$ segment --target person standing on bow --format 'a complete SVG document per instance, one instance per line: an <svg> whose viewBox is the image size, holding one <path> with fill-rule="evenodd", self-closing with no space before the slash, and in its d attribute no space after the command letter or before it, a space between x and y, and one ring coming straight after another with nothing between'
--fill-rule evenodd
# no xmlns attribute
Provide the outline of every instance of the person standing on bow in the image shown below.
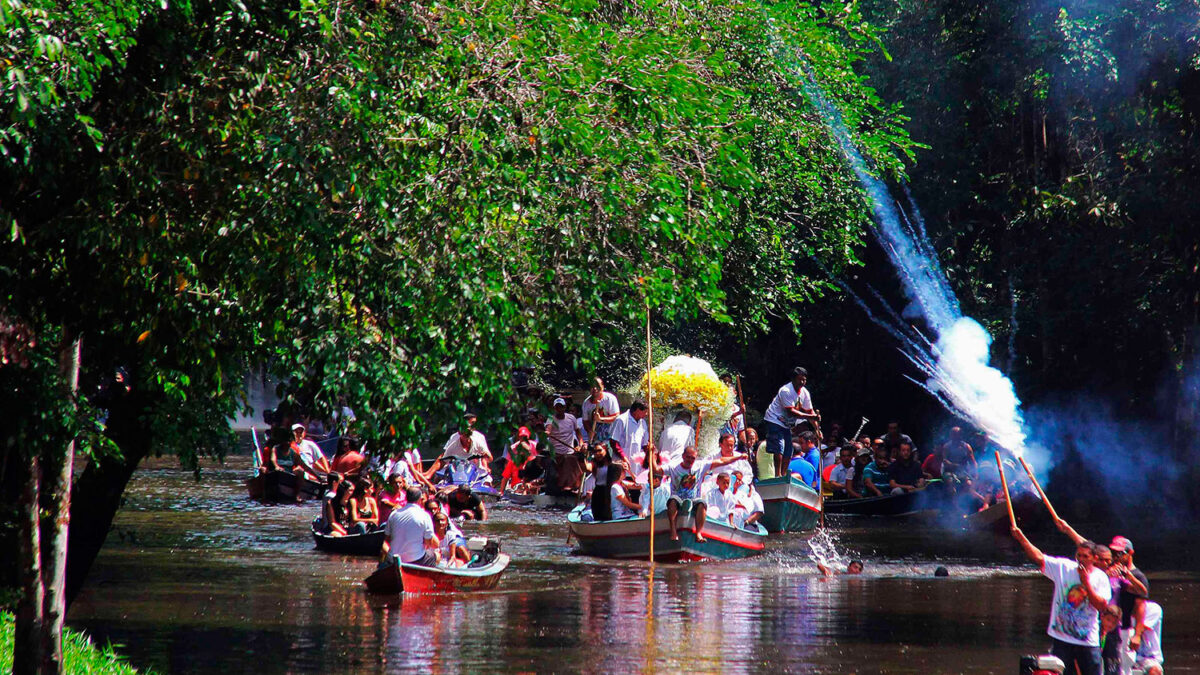
<svg viewBox="0 0 1200 675"><path fill-rule="evenodd" d="M591 445L607 440L611 437L611 430L613 423L618 417L620 413L619 403L615 395L604 390L604 384L602 378L596 377L590 391L590 395L583 401L581 409L585 435L585 439Z"/></svg>
<svg viewBox="0 0 1200 675"><path fill-rule="evenodd" d="M792 380L781 387L764 414L767 436L766 449L774 458L775 477L785 475L793 454L791 439L793 427L802 422L807 421L814 425L819 419L819 414L814 410L811 395L806 388L808 373L804 367L796 367L793 371Z"/></svg>

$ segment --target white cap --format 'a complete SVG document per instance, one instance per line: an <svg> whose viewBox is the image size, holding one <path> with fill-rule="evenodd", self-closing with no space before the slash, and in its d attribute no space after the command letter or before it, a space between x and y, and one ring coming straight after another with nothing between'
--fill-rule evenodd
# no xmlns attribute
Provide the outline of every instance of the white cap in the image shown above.
<svg viewBox="0 0 1200 675"><path fill-rule="evenodd" d="M292 431L299 430L305 430L305 426L304 425L299 423L296 423L292 425L291 429Z"/></svg>
<svg viewBox="0 0 1200 675"><path fill-rule="evenodd" d="M559 397L553 400L553 406L562 405L566 406L566 402L563 398Z"/></svg>

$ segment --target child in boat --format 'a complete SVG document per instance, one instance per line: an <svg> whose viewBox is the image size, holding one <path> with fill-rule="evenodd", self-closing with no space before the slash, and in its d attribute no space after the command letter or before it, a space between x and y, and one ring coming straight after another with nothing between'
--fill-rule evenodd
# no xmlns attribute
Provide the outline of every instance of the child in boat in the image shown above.
<svg viewBox="0 0 1200 675"><path fill-rule="evenodd" d="M640 497L639 510L641 517L648 517L651 512L651 499L653 499L653 510L655 514L664 512L667 507L667 502L671 496L670 485L664 482L664 472L657 467L653 477L653 489L643 489Z"/></svg>
<svg viewBox="0 0 1200 675"><path fill-rule="evenodd" d="M439 565L449 567L463 567L470 561L470 554L465 545L465 538L455 527L452 531L449 517L444 513L440 511L432 515L435 533L439 540Z"/></svg>

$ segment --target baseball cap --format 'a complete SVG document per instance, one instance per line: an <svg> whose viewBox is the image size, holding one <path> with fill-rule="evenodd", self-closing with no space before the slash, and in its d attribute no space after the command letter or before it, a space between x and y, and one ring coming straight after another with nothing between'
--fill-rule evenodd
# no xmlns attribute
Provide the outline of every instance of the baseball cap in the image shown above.
<svg viewBox="0 0 1200 675"><path fill-rule="evenodd" d="M552 405L557 406L557 405L561 405L566 406L566 402L563 398L559 397L555 398Z"/></svg>
<svg viewBox="0 0 1200 675"><path fill-rule="evenodd" d="M1132 553L1134 549L1132 542L1127 538L1120 536L1115 536L1108 546L1111 550L1119 552Z"/></svg>
<svg viewBox="0 0 1200 675"><path fill-rule="evenodd" d="M518 429L517 434L519 438L530 438L530 431L527 427L523 426Z"/></svg>
<svg viewBox="0 0 1200 675"><path fill-rule="evenodd" d="M291 426L291 430L295 431L296 430L305 430L306 428L303 424L297 423L296 423Z"/></svg>

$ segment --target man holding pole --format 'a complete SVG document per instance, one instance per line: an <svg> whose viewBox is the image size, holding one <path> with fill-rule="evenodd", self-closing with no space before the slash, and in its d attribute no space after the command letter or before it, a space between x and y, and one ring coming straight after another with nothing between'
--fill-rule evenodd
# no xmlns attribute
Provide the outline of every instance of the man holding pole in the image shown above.
<svg viewBox="0 0 1200 675"><path fill-rule="evenodd" d="M791 461L792 456L791 429L797 424L805 420L815 423L820 416L814 411L811 396L805 386L807 382L807 371L802 367L796 367L793 371L792 380L780 388L763 416L767 432L766 450L775 457L775 476L783 476Z"/></svg>

